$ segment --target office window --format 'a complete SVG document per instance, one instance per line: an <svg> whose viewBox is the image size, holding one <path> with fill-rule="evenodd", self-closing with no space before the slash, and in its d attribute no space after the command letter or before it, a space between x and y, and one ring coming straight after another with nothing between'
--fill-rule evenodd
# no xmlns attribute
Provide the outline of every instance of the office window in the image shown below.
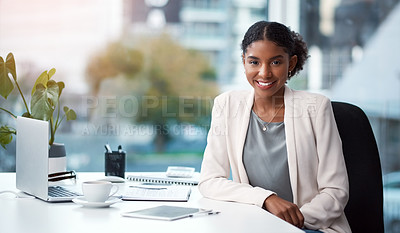
<svg viewBox="0 0 400 233"><path fill-rule="evenodd" d="M201 8L205 8L214 9L223 7L227 1L228 0L183 0L183 3L185 7Z"/></svg>
<svg viewBox="0 0 400 233"><path fill-rule="evenodd" d="M291 20L288 14L287 22L294 22L291 26L299 29L309 46L311 56L305 71L306 82L294 81L291 85L298 88L320 92L335 100L349 102L359 106L365 111L371 123L376 138L381 159L382 170L384 177L384 210L385 232L398 232L400 219L400 200L394 196L399 192L398 185L399 179L397 174L400 170L400 107L400 95L398 95L400 88L400 79L395 56L400 50L400 45L396 42L400 36L399 26L400 20L400 6L399 1L311 1L299 1L299 20ZM270 1L271 6L276 1Z"/></svg>
<svg viewBox="0 0 400 233"><path fill-rule="evenodd" d="M0 46L1 56L5 58L10 51L14 54L17 64L18 79L25 96L29 97L32 85L41 72L56 67L54 79L64 81L66 85L61 101L75 110L78 116L76 121L63 122L56 135L56 142L64 143L67 151L67 168L79 171L104 171L104 144L109 143L114 151L120 144L127 153L127 171L165 170L168 165L179 165L192 166L199 170L210 120L210 111L213 99L217 93L215 68L210 65L210 57L215 57L214 51L200 51L182 46L177 38L182 38L181 31L175 20L168 20L170 1L165 1L165 6L148 5L149 1L123 1L101 2L94 0L77 3L66 1L59 5L43 0L39 3L4 1L0 1ZM0 151L0 171L15 171L15 140ZM0 103L2 108L9 109L17 115L22 115L24 107L15 88L7 100L1 98ZM199 37L216 35L218 25L212 23L197 24L193 33ZM156 14L147 27L148 16L132 21L135 6L146 8L149 15L154 9ZM0 111L1 122L15 127L15 120L3 111ZM129 31L133 28L149 28L142 36ZM208 1L202 7L214 7L216 1ZM151 27L157 22L167 23L161 28ZM148 69L143 67L143 59L151 62ZM72 19L70 12L74 12ZM167 21L158 21L163 18Z"/></svg>
<svg viewBox="0 0 400 233"><path fill-rule="evenodd" d="M209 23L195 22L193 23L187 23L184 25L185 35L187 37L191 37L196 38L200 37L207 38L217 37L221 37L221 31L225 29L221 27L225 26L218 23Z"/></svg>
<svg viewBox="0 0 400 233"><path fill-rule="evenodd" d="M249 87L242 71L240 44L245 31L254 21L263 19L283 22L302 34L308 44L311 56L305 69L288 83L292 88L324 93L332 99L350 102L359 106L368 114L377 140L384 175L400 171L400 73L396 56L400 51L399 45L400 4L398 0L293 0L228 1L224 0L175 0L163 1L123 0L107 1L89 0L76 2L64 0L58 1L2 0L0 4L0 56L5 58L10 51L14 54L17 64L18 79L25 96L29 96L34 81L44 70L57 69L54 79L64 81L66 85L61 101L76 110L79 119L69 122L63 122L56 135L56 141L66 143L68 168L80 171L104 171L104 144L109 143L114 150L120 144L127 153L127 171L165 170L168 165L181 165L194 166L199 171L210 120L210 111L214 96L225 90ZM0 171L15 171L15 140L4 149L0 147ZM24 106L15 88L6 101L0 96L0 106L18 115L23 115ZM400 212L391 208L392 212L385 212L386 232L394 232L399 216L392 214ZM15 126L15 120L0 109L0 123ZM120 63L117 70L113 66L107 71L105 64ZM157 113L165 117L161 120L156 118ZM188 91L193 83L197 87Z"/></svg>

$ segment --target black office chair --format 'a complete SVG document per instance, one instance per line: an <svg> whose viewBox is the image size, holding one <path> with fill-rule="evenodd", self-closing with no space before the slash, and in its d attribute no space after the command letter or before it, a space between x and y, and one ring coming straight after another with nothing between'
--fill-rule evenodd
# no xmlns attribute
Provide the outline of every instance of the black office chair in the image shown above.
<svg viewBox="0 0 400 233"><path fill-rule="evenodd" d="M381 167L378 149L372 129L368 119L363 111L358 107L351 104L340 102L332 102L333 110L339 132L342 142L343 151L349 179L349 200L345 209L345 213L353 233L364 233L369 232L380 233L384 233L383 210L383 192Z"/></svg>

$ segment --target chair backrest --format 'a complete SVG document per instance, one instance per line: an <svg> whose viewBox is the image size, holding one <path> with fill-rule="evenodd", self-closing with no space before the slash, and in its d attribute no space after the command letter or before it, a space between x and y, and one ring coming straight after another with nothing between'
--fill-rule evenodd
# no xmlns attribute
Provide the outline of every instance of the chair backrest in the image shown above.
<svg viewBox="0 0 400 233"><path fill-rule="evenodd" d="M342 142L343 151L349 179L349 200L345 209L345 213L353 233L359 233L367 232L384 233L383 212L383 197L382 174L379 154L375 138L369 121L363 110L356 106L351 104L340 102L332 102L333 110L338 129Z"/></svg>

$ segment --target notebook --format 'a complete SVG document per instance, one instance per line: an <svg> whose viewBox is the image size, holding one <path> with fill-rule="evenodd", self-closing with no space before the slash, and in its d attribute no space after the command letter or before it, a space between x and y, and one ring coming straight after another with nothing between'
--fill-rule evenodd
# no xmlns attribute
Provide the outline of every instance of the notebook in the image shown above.
<svg viewBox="0 0 400 233"><path fill-rule="evenodd" d="M48 147L49 129L48 122L22 117L17 117L16 155L16 187L20 190L36 197L42 200L50 202L57 202L70 201L80 195L62 186L49 186L48 178L49 168ZM49 190L54 191L49 196Z"/></svg>
<svg viewBox="0 0 400 233"><path fill-rule="evenodd" d="M147 172L149 173L144 173L132 174L127 176L127 179L132 181L148 183L161 184L166 184L187 185L197 185L199 181L200 172L194 172L193 176L188 178L180 177L181 178L175 177L168 177L165 172Z"/></svg>
<svg viewBox="0 0 400 233"><path fill-rule="evenodd" d="M158 185L142 185L132 185L126 188L122 196L122 200L134 200L155 201L188 201L191 193L191 186L166 185L162 186Z"/></svg>
<svg viewBox="0 0 400 233"><path fill-rule="evenodd" d="M166 220L170 221L193 216L198 213L208 213L212 211L210 210L205 210L197 208L193 208L173 206L163 205L161 206L160 206L134 211L123 213L120 215L127 217L143 218L147 219Z"/></svg>

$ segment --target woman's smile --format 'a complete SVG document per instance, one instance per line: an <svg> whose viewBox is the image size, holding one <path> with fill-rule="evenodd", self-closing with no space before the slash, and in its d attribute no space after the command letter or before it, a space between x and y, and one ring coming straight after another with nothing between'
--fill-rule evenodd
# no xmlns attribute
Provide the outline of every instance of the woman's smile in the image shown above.
<svg viewBox="0 0 400 233"><path fill-rule="evenodd" d="M257 86L262 89L265 90L270 88L277 82L275 81L269 82L262 80L257 80L255 81Z"/></svg>

